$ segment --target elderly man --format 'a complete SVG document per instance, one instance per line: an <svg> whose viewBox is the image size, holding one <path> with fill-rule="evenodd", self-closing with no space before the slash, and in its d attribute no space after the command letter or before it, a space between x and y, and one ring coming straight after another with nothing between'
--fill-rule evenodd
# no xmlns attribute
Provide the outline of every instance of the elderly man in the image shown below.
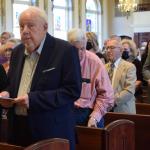
<svg viewBox="0 0 150 150"><path fill-rule="evenodd" d="M75 149L75 144L74 129L75 125L74 118L74 112L72 111L74 107L74 101L79 98L81 90L81 74L79 60L77 50L71 45L67 42L53 37L48 34L47 31L48 26L47 21L47 17L45 12L36 7L30 7L22 12L19 18L20 31L21 35L21 39L23 44L18 45L13 51L12 56L10 62L10 68L8 73L9 81L9 86L7 87L7 91L3 91L0 95L6 97L11 97L16 99L11 103L2 103L3 106L10 107L14 102L15 104L12 109L10 121L10 125L12 124L11 142L14 144L25 146L37 141L49 138L64 138L69 140L70 144L70 149L73 150Z"/></svg>
<svg viewBox="0 0 150 150"><path fill-rule="evenodd" d="M78 50L80 62L82 78L82 91L79 99L76 100L74 104L75 106L75 110L76 124L79 125L84 125L90 127L103 127L103 119L102 119L106 112L113 106L114 102L114 95L112 87L109 79L108 74L101 60L94 54L93 53L86 50L86 46L87 42L86 35L81 29L73 29L69 31L68 35L68 39L71 44L75 46Z"/></svg>
<svg viewBox="0 0 150 150"><path fill-rule="evenodd" d="M113 39L108 40L106 48L108 50L106 51L107 59L110 61L106 64L106 68L110 77L114 91L115 95L115 105L113 109L114 112L134 113L136 113L135 104L135 99L134 95L135 91L136 75L136 70L135 66L131 63L126 61L121 58L122 54L122 48L121 41L113 38Z"/></svg>

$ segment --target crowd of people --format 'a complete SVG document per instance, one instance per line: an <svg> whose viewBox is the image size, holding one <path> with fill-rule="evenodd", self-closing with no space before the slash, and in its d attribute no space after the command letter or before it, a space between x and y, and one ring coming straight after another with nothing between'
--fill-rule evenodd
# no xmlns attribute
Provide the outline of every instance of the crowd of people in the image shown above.
<svg viewBox="0 0 150 150"><path fill-rule="evenodd" d="M93 32L84 32L82 29L74 28L68 31L68 41L58 39L52 36L47 32L48 24L46 13L41 9L32 6L21 13L19 19L20 33L21 39L16 39L11 32L3 32L0 37L0 97L9 98L13 98L13 101L8 102L7 100L0 101L1 109L1 116L6 111L9 124L10 135L9 138L9 143L23 146L27 146L37 141L48 138L64 138L70 140L70 149L75 150L75 125L80 125L99 128L104 126L104 120L103 116L108 112L136 113L135 103L138 96L142 94L142 88L144 80L150 88L150 42L148 42L143 55L139 58L139 52L134 41L131 39L122 38L116 35L110 36L104 43L102 50L100 50L98 40L96 34Z"/></svg>

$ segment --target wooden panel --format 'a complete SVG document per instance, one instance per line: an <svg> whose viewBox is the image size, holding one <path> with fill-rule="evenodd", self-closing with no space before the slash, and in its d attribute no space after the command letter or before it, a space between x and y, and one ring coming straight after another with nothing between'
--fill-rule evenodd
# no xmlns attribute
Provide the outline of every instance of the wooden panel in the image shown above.
<svg viewBox="0 0 150 150"><path fill-rule="evenodd" d="M150 115L150 104L144 103L136 103L136 110L137 114L139 114Z"/></svg>
<svg viewBox="0 0 150 150"><path fill-rule="evenodd" d="M69 150L69 141L65 139L57 138L50 138L52 139L48 139L37 142L36 143L29 146L24 149L25 150Z"/></svg>
<svg viewBox="0 0 150 150"><path fill-rule="evenodd" d="M142 4L138 4L137 12L138 11L150 11L150 3L144 3Z"/></svg>
<svg viewBox="0 0 150 150"><path fill-rule="evenodd" d="M8 133L9 135L8 126L8 120L6 119L2 119L0 123L0 142L8 142Z"/></svg>
<svg viewBox="0 0 150 150"><path fill-rule="evenodd" d="M77 126L76 129L77 142L76 146L76 150L135 150L135 145L134 141L135 141L134 127L134 123L131 121L123 119L115 121L114 121L109 124L104 128L90 128L81 126Z"/></svg>
<svg viewBox="0 0 150 150"><path fill-rule="evenodd" d="M140 33L134 33L134 40L138 48L140 48L141 44L144 42L146 42L150 40L150 32L144 32Z"/></svg>
<svg viewBox="0 0 150 150"><path fill-rule="evenodd" d="M105 115L105 123L106 125L113 121L120 119L127 119L133 121L135 124L135 149L138 150L146 150L149 146L150 148L150 115L141 115L137 114L133 115L131 114L115 113L114 112L112 113L110 112Z"/></svg>
<svg viewBox="0 0 150 150"><path fill-rule="evenodd" d="M76 135L77 139L76 150L105 150L104 143L104 137L105 139L104 135L105 131L102 129L95 128L91 128L78 126L76 128L76 133L77 137Z"/></svg>
<svg viewBox="0 0 150 150"><path fill-rule="evenodd" d="M0 150L24 150L24 148L20 146L13 145L5 143L0 143Z"/></svg>
<svg viewBox="0 0 150 150"><path fill-rule="evenodd" d="M128 120L122 119L121 120L117 120L112 123L108 124L105 128L107 134L105 135L107 135L106 142L107 150L135 150L135 139L134 124L133 122Z"/></svg>

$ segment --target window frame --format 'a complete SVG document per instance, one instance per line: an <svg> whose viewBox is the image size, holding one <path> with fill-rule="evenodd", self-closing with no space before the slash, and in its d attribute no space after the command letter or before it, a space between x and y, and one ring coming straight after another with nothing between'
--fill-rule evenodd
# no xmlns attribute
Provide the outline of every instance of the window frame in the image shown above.
<svg viewBox="0 0 150 150"><path fill-rule="evenodd" d="M66 13L65 18L66 16L65 22L66 20L65 25L65 30L60 30L66 32L66 38L62 38L65 40L67 40L67 34L68 30L72 28L73 24L73 4L72 0L66 0L66 6L54 5L53 3L53 13L55 9L61 10L65 11L65 15ZM55 30L55 23L54 25L55 20L54 22L55 17L53 16L53 35L56 37L60 37L56 35L55 32L56 31L58 30ZM71 19L71 24L70 22ZM54 15L54 13L52 14Z"/></svg>
<svg viewBox="0 0 150 150"><path fill-rule="evenodd" d="M87 15L86 17L87 13L95 14L96 16L96 20L97 24L96 27L96 31L86 31L89 32L95 32L98 38L99 43L99 47L102 47L102 15L101 10L102 12L101 7L101 2L98 0L93 0L93 2L94 2L97 9L98 10L91 10L86 8L86 4L88 0L86 0L85 3L85 21L86 23Z"/></svg>

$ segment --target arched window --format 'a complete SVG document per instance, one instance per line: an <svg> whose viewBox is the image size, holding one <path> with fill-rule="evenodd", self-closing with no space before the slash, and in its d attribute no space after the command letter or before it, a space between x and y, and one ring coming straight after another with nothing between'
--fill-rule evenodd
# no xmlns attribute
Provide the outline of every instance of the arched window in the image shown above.
<svg viewBox="0 0 150 150"><path fill-rule="evenodd" d="M101 22L101 9L99 0L86 0L86 31L93 32L95 32L97 34L99 42L100 47L101 45L101 27L102 29Z"/></svg>
<svg viewBox="0 0 150 150"><path fill-rule="evenodd" d="M18 20L19 22L18 18L21 12L28 8L30 5L38 5L38 1L36 0L14 0L13 5L13 33L14 33L16 38L20 38L19 24Z"/></svg>
<svg viewBox="0 0 150 150"><path fill-rule="evenodd" d="M62 39L67 40L67 34L68 30L72 27L72 0L54 0L53 6L54 5L53 11L54 17L54 36Z"/></svg>

